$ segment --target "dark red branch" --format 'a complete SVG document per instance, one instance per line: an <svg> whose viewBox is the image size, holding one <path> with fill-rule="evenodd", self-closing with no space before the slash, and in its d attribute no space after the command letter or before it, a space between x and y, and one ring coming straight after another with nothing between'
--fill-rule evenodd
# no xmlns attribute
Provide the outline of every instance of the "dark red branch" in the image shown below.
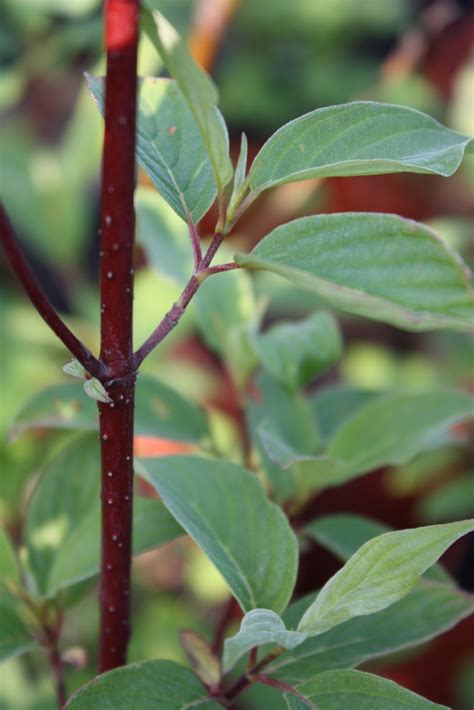
<svg viewBox="0 0 474 710"><path fill-rule="evenodd" d="M41 287L27 262L19 244L16 239L13 229L3 206L0 204L0 240L3 246L8 260L12 268L29 298L39 314L70 352L83 366L91 375L100 379L103 374L103 369L101 364L72 332L58 314Z"/></svg>
<svg viewBox="0 0 474 710"><path fill-rule="evenodd" d="M100 630L99 671L105 672L126 662L130 623L130 579L133 483L133 432L135 369L132 344L134 215L136 103L137 81L136 72L139 13L139 0L105 0L105 42L107 54L107 69L105 85L105 124L101 192L101 288L101 358L109 374L106 385L112 404L99 404L102 474L102 550L100 600L101 622Z"/></svg>

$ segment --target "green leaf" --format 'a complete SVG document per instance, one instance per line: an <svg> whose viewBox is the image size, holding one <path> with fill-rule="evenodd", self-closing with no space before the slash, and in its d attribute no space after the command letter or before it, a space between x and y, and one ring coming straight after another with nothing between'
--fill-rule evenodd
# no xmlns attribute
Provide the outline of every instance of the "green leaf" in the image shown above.
<svg viewBox="0 0 474 710"><path fill-rule="evenodd" d="M267 370L278 380L294 389L304 386L314 377L332 365L342 354L342 339L337 323L331 314L323 311L314 314L304 321L278 324L262 334L253 333L252 344L258 357Z"/></svg>
<svg viewBox="0 0 474 710"><path fill-rule="evenodd" d="M380 393L375 391L362 389L345 384L337 384L335 385L327 386L320 390L310 398L311 407L316 418L321 436L325 442L329 441L332 436L345 420L355 413L356 410L367 402L377 397Z"/></svg>
<svg viewBox="0 0 474 710"><path fill-rule="evenodd" d="M222 574L245 612L262 606L278 613L285 608L293 590L297 566L297 548L296 539L283 512L269 501L255 476L243 468L225 461L188 456L141 459L147 478L158 491L167 508L203 550Z"/></svg>
<svg viewBox="0 0 474 710"><path fill-rule="evenodd" d="M13 599L3 595L0 599L0 661L3 661L10 657L18 655L27 651L34 646L34 641L26 626L17 610L17 606Z"/></svg>
<svg viewBox="0 0 474 710"><path fill-rule="evenodd" d="M457 422L473 416L473 399L470 395L453 390L441 389L410 394L400 393L379 397L358 408L353 416L346 420L335 433L322 454L315 457L303 449L298 449L277 430L259 428L259 433L266 451L270 459L299 479L302 487L311 490L339 484L383 466L404 464L420 452L431 448L442 433Z"/></svg>
<svg viewBox="0 0 474 710"><path fill-rule="evenodd" d="M247 166L248 148L247 136L242 132L240 150L234 176L233 187L232 193L229 202L227 213L227 222L229 223L233 220L237 209L246 190L245 178Z"/></svg>
<svg viewBox="0 0 474 710"><path fill-rule="evenodd" d="M338 429L329 443L327 452L330 457L347 462L352 470L361 472L373 470L383 465L400 465L406 463L419 452L431 448L437 441L441 433L456 423L465 419L472 419L474 415L474 398L466 393L454 390L440 389L426 392L392 394L370 401L362 407Z"/></svg>
<svg viewBox="0 0 474 710"><path fill-rule="evenodd" d="M162 196L183 220L197 222L208 210L214 201L217 193L211 166L203 139L192 114L176 83L170 80L147 77L139 80L137 102L137 141L136 148L137 160L147 173ZM88 85L102 115L104 114L104 79L86 74Z"/></svg>
<svg viewBox="0 0 474 710"><path fill-rule="evenodd" d="M204 411L197 405L183 396L177 391L155 378L147 375L140 374L137 381L135 409L135 433L142 435L147 435L174 440L199 443L208 437L209 433L207 421Z"/></svg>
<svg viewBox="0 0 474 710"><path fill-rule="evenodd" d="M272 495L279 503L291 499L296 495L299 487L299 481L292 471L284 470L272 460L263 444L264 432L277 432L278 437L282 431L292 447L310 455L315 451L318 445L318 435L308 403L299 392L291 392L266 373L260 373L256 380L257 395L253 398L247 398L246 406L247 429L257 452L262 467L270 485Z"/></svg>
<svg viewBox="0 0 474 710"><path fill-rule="evenodd" d="M96 434L85 434L77 438L63 449L47 463L31 498L27 514L25 533L28 566L34 575L37 591L41 594L46 591L47 581L51 566L63 547L68 536L98 504L100 485L100 452Z"/></svg>
<svg viewBox="0 0 474 710"><path fill-rule="evenodd" d="M324 586L314 602L304 614L298 625L298 631L314 634L319 634L353 617L375 613L389 606L407 594L416 584L419 578L443 553L453 542L474 529L474 520L385 533L365 543L333 577Z"/></svg>
<svg viewBox="0 0 474 710"><path fill-rule="evenodd" d="M228 136L225 123L217 107L218 95L214 84L210 78L193 60L186 45L163 15L157 11L152 12L143 6L142 11L143 26L149 38L157 50L170 75L175 79L191 111L198 126L209 156L218 190L222 191L232 177L232 166L228 153Z"/></svg>
<svg viewBox="0 0 474 710"><path fill-rule="evenodd" d="M279 129L265 144L253 162L249 175L251 190L258 192L282 183L318 177L364 175L404 172L436 174L447 176L452 175L459 167L465 150L472 144L471 139L446 128L430 117L416 110L401 106L371 102L359 101L351 103L319 109L298 118Z"/></svg>
<svg viewBox="0 0 474 710"><path fill-rule="evenodd" d="M102 384L97 378L92 378L85 381L83 385L83 388L86 394L94 400L105 403L111 403L114 401L108 396L107 392Z"/></svg>
<svg viewBox="0 0 474 710"><path fill-rule="evenodd" d="M312 704L309 706L322 710L345 710L349 707L353 710L399 710L403 708L417 710L448 710L447 707L432 702L402 687L391 681L371 674L348 670L328 671L297 687L297 691ZM285 693L285 699L289 710L305 710L306 704L296 696L290 693Z"/></svg>
<svg viewBox="0 0 474 710"><path fill-rule="evenodd" d="M111 707L118 710L130 710L135 707L144 710L184 710L191 707L206 706L206 710L215 710L223 706L209 699L207 690L190 670L172 661L164 660L151 660L119 668L99 676L81 688L72 696L67 704L69 710L98 710Z"/></svg>
<svg viewBox="0 0 474 710"><path fill-rule="evenodd" d="M77 378L86 379L87 375L87 371L85 369L78 360L74 359L62 367L65 373Z"/></svg>
<svg viewBox="0 0 474 710"><path fill-rule="evenodd" d="M250 343L250 334L254 329L260 318L250 275L242 271L237 270L214 275L203 282L193 301L198 328L208 346L222 357L239 386L243 385L256 363L256 358Z"/></svg>
<svg viewBox="0 0 474 710"><path fill-rule="evenodd" d="M94 402L85 395L80 382L53 385L35 394L20 410L14 419L10 432L11 438L15 438L25 431L36 428L82 429L89 430L98 429L98 419L97 408Z"/></svg>
<svg viewBox="0 0 474 710"><path fill-rule="evenodd" d="M193 270L193 255L187 227L183 223L157 193L151 189L140 187L135 191L136 225L136 237L139 244L144 248L147 258L153 267L161 274L169 278L179 285L185 284Z"/></svg>
<svg viewBox="0 0 474 710"><path fill-rule="evenodd" d="M388 526L375 520L358 515L339 513L320 517L304 527L303 533L313 539L345 562L367 541L390 530ZM441 565L437 564L428 570L425 576L440 582L451 584L451 578Z"/></svg>
<svg viewBox="0 0 474 710"><path fill-rule="evenodd" d="M49 573L44 592L47 597L55 595L58 591L96 575L100 568L100 512L97 505L88 515L83 518L81 523L71 531L62 544L50 566ZM136 555L167 543L184 534L183 530L165 508L161 501L135 496L134 501L133 528L133 554Z"/></svg>
<svg viewBox="0 0 474 710"><path fill-rule="evenodd" d="M14 549L9 537L3 527L4 526L0 526L0 595L2 590L2 585L9 581L19 582L20 578L18 563Z"/></svg>
<svg viewBox="0 0 474 710"><path fill-rule="evenodd" d="M187 657L194 672L207 687L212 688L217 688L221 679L221 667L219 659L215 654L207 642L194 632L190 630L184 630L180 632L180 640Z"/></svg>
<svg viewBox="0 0 474 710"><path fill-rule="evenodd" d="M272 271L288 279L298 286L313 292L334 306L351 313L386 322L408 330L453 329L469 329L473 327L474 301L469 271L457 254L428 227L397 216L372 213L347 213L304 217L276 228L268 235L248 254L236 254L235 261L245 267Z"/></svg>
<svg viewBox="0 0 474 710"><path fill-rule="evenodd" d="M321 517L305 526L303 532L307 535L342 559L347 560L365 543L372 538L380 535L390 530L389 526L362 516L347 514L334 514Z"/></svg>
<svg viewBox="0 0 474 710"><path fill-rule="evenodd" d="M464 476L449 482L433 491L424 495L417 506L419 515L424 522L437 522L441 520L454 520L464 515L468 515L472 512L474 505L474 471L468 471Z"/></svg>
<svg viewBox="0 0 474 710"><path fill-rule="evenodd" d="M135 410L135 433L180 441L199 442L209 435L206 417L200 408L167 385L153 377L141 374L137 380ZM49 428L98 430L98 416L96 404L85 396L80 383L54 385L35 395L23 408L14 420L11 435L17 436L24 431L33 428Z"/></svg>
<svg viewBox="0 0 474 710"><path fill-rule="evenodd" d="M424 643L455 626L459 621L471 615L474 610L474 597L459 590L452 583L448 584L428 580L426 575L419 582L415 588L404 597L387 608L371 615L353 618L317 636L309 638L296 648L283 653L266 667L266 673L291 684L308 680L316 674L327 670L356 667L371 659L383 657ZM284 616L287 627L293 628L302 614L314 600L314 594L291 605Z"/></svg>
<svg viewBox="0 0 474 710"><path fill-rule="evenodd" d="M254 647L258 647L268 643L272 643L287 649L291 649L299 645L307 638L306 634L300 632L287 630L283 621L279 615L268 609L255 609L245 614L242 620L239 632L235 635L225 640L223 658L223 672L227 673L232 669L240 658Z"/></svg>

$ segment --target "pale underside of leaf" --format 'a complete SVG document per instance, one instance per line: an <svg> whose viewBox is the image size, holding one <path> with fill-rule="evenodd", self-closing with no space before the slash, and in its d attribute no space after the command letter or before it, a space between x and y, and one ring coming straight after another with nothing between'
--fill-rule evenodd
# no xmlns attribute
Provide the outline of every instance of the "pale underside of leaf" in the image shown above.
<svg viewBox="0 0 474 710"><path fill-rule="evenodd" d="M277 614L267 609L254 609L246 614L242 620L239 632L225 641L223 659L223 669L224 673L228 672L246 652L255 647L270 643L289 649L296 647L307 638L306 634L295 631L287 630L283 621Z"/></svg>

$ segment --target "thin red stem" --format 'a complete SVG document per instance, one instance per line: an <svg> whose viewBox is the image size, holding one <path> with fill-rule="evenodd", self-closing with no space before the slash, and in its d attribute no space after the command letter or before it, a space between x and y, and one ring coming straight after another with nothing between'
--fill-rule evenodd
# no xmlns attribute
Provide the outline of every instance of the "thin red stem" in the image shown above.
<svg viewBox="0 0 474 710"><path fill-rule="evenodd" d="M190 216L188 220L188 225L191 242L194 258L194 267L196 271L199 267L202 260L202 255L200 239L197 227L192 221Z"/></svg>
<svg viewBox="0 0 474 710"><path fill-rule="evenodd" d="M132 345L134 212L136 103L137 81L136 71L139 16L139 0L105 0L105 43L107 54L107 69L105 85L105 135L104 139L101 192L101 359L110 374L105 385L112 400L111 404L99 403L102 476L102 560L101 565L99 671L104 672L126 663L130 623L130 581L133 481L133 427L135 380L136 373Z"/></svg>
<svg viewBox="0 0 474 710"><path fill-rule="evenodd" d="M263 675L257 674L253 674L253 679L257 682L276 688L284 692L288 692L294 695L300 699L304 704L314 709L312 710L317 710L316 706L301 694L292 686L276 679Z"/></svg>
<svg viewBox="0 0 474 710"><path fill-rule="evenodd" d="M230 263L221 264L213 266L208 267L204 272L206 275L210 275L214 274L228 271L236 269L241 268L239 264L232 262L228 262Z"/></svg>
<svg viewBox="0 0 474 710"><path fill-rule="evenodd" d="M8 260L12 268L23 287L30 300L39 314L70 352L83 366L91 375L100 379L104 374L102 365L72 332L60 317L44 292L28 264L15 235L3 205L0 205L0 240L3 246Z"/></svg>
<svg viewBox="0 0 474 710"><path fill-rule="evenodd" d="M221 244L224 237L223 233L218 231L214 235L203 259L201 263L201 268L209 267L212 260Z"/></svg>
<svg viewBox="0 0 474 710"><path fill-rule="evenodd" d="M184 313L187 306L199 287L200 283L200 279L193 275L190 279L177 302L172 307L163 318L157 327L139 349L135 353L134 358L135 368L137 369L150 352L161 342L178 323Z"/></svg>

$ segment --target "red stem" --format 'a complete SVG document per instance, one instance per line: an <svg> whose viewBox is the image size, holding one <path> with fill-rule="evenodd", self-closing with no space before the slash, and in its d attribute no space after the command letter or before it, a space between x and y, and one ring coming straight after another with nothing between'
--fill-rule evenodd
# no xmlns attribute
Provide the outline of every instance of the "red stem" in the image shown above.
<svg viewBox="0 0 474 710"><path fill-rule="evenodd" d="M3 205L0 205L0 240L3 246L8 260L12 268L29 298L39 314L66 347L91 375L100 379L104 375L102 365L72 332L58 314L41 287L26 260L23 254Z"/></svg>
<svg viewBox="0 0 474 710"><path fill-rule="evenodd" d="M107 69L105 85L105 133L103 151L101 194L101 359L110 374L105 385L112 400L111 404L99 403L102 474L102 560L101 565L99 671L104 672L126 663L130 623L130 580L133 482L133 423L136 368L134 364L132 344L134 215L136 102L137 82L136 72L139 12L139 0L105 0L105 43L107 54Z"/></svg>
<svg viewBox="0 0 474 710"><path fill-rule="evenodd" d="M294 695L300 699L303 704L313 708L313 710L317 710L317 707L306 698L297 691L294 687L276 679L263 675L253 674L253 679L257 682L276 688L284 692L288 692Z"/></svg>

